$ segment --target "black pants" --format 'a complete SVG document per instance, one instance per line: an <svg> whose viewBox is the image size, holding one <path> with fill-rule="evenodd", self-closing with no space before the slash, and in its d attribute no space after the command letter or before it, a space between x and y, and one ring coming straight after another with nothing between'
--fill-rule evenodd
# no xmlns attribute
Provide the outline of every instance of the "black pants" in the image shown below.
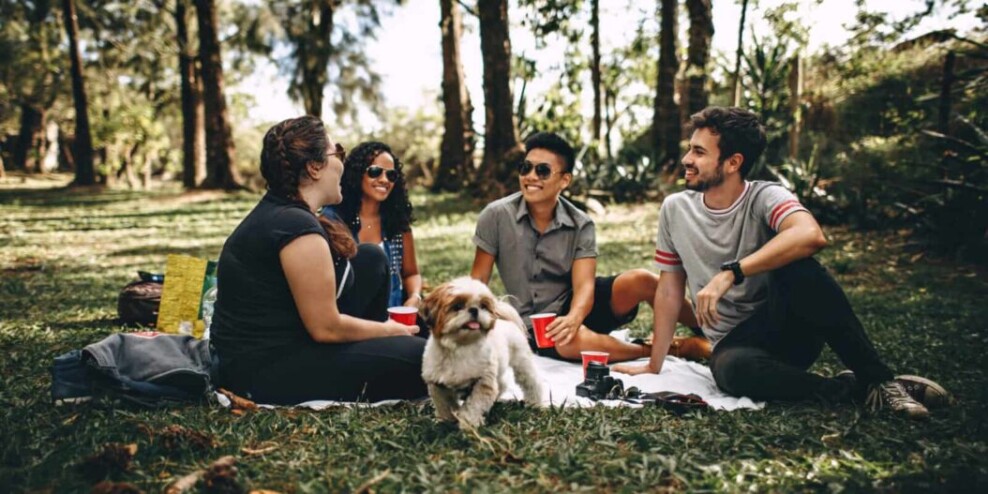
<svg viewBox="0 0 988 494"><path fill-rule="evenodd" d="M820 376L806 371L818 358L825 343L831 348L846 367L855 372L859 387L892 379L892 372L883 364L839 285L815 259L807 257L767 274L771 276L769 302L753 316L727 334L715 347L709 365L719 387L727 393L762 400L800 400L818 398L834 401L846 399L852 391L846 382Z"/></svg>
<svg viewBox="0 0 988 494"><path fill-rule="evenodd" d="M249 397L255 401L276 404L292 404L310 400L377 401L388 399L413 399L426 396L427 390L421 376L421 369L425 340L412 336L398 336L338 344L321 344L312 341L287 349L269 364L254 372L249 384ZM341 313L370 320L383 321L387 318L387 306L390 289L386 255L378 245L362 244L351 262L356 281L353 289L337 300Z"/></svg>

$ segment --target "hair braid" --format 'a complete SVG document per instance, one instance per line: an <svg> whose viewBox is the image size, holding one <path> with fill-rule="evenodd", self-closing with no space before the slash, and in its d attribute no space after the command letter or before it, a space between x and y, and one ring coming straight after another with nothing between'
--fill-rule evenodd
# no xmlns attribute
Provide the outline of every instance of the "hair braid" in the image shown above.
<svg viewBox="0 0 988 494"><path fill-rule="evenodd" d="M267 183L268 190L273 194L300 203L299 188L303 175L309 177L308 166L311 162L325 165L329 142L322 120L312 116L305 116L286 120L273 126L264 136L261 157L261 172ZM352 257L356 252L356 246L348 228L342 222L325 219L320 217L319 221L327 233L331 250L336 257Z"/></svg>

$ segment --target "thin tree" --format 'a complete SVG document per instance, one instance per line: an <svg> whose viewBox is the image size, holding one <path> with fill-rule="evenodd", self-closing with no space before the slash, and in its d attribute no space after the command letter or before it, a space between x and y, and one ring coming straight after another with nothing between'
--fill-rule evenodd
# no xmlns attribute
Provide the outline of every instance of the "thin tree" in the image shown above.
<svg viewBox="0 0 988 494"><path fill-rule="evenodd" d="M88 106L78 40L78 22L74 0L63 0L63 8L65 20L65 26L69 40L69 53L71 64L73 95L75 110L75 123L74 150L75 174L74 185L92 185L96 183L94 170L92 141L88 116Z"/></svg>
<svg viewBox="0 0 988 494"><path fill-rule="evenodd" d="M295 63L290 90L293 94L300 95L307 114L321 117L324 98L324 89L329 80L329 65L333 52L332 37L334 22L335 0L304 0L285 5L286 13L283 22L288 40L292 43Z"/></svg>
<svg viewBox="0 0 988 494"><path fill-rule="evenodd" d="M660 56L658 63L658 78L651 133L652 149L656 170L671 171L676 165L680 151L679 147L681 136L680 112L675 100L675 79L680 67L677 52L678 22L678 0L661 0Z"/></svg>
<svg viewBox="0 0 988 494"><path fill-rule="evenodd" d="M207 155L207 176L201 187L232 190L242 187L240 177L234 163L234 145L224 92L224 80L220 45L217 32L218 22L215 0L195 0L198 21L200 53L204 88L206 143Z"/></svg>
<svg viewBox="0 0 988 494"><path fill-rule="evenodd" d="M187 0L177 0L174 13L178 50L181 102L183 125L183 185L187 188L195 188L206 178L204 112L201 90L201 78L196 64L197 58L188 31Z"/></svg>
<svg viewBox="0 0 988 494"><path fill-rule="evenodd" d="M708 96L706 87L708 78L708 65L710 56L711 42L714 31L714 26L712 20L712 0L685 0L690 20L689 35L688 56L686 73L688 90L687 95L687 102L688 114L692 115L708 106Z"/></svg>
<svg viewBox="0 0 988 494"><path fill-rule="evenodd" d="M733 75L733 106L739 106L741 98L741 88L740 79L741 61L743 53L742 43L748 4L748 0L742 0L742 7L739 25L737 44L735 65Z"/></svg>
<svg viewBox="0 0 988 494"><path fill-rule="evenodd" d="M0 86L5 86L10 93L9 107L18 106L21 114L18 133L11 146L12 160L8 164L12 169L27 170L42 170L42 157L49 153L49 146L59 147L57 143L49 143L43 130L46 126L48 112L58 98L64 63L62 59L51 57L52 48L60 44L62 37L56 32L61 29L53 16L51 2L21 2L17 3L0 3L0 14L10 31L19 31L24 34L13 39L7 38L0 51ZM7 108L0 108L1 114Z"/></svg>
<svg viewBox="0 0 988 494"><path fill-rule="evenodd" d="M495 184L501 184L511 175L510 164L521 151L513 109L513 100L510 84L511 49L507 6L508 0L478 0L478 9L484 77L483 82L485 101L485 146L482 165L482 177ZM488 188L489 193L500 193L493 188ZM486 185L478 182L477 186Z"/></svg>
<svg viewBox="0 0 988 494"><path fill-rule="evenodd" d="M473 154L475 146L475 135L472 122L473 108L465 82L461 56L462 16L455 0L440 0L441 14L440 24L442 35L443 65L442 95L444 106L444 132L442 140L440 162L432 189L437 190L457 191L466 183L473 168Z"/></svg>
<svg viewBox="0 0 988 494"><path fill-rule="evenodd" d="M592 135L593 142L597 144L598 154L602 147L602 111L601 76L600 32L599 11L600 9L599 0L591 0L591 45L592 51L590 67L591 69L591 78L593 89L593 104Z"/></svg>

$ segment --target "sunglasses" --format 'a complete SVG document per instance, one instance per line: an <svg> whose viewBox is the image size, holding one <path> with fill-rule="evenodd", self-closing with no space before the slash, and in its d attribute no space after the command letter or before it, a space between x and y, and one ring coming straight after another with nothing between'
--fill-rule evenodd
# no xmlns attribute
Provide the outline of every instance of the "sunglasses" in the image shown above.
<svg viewBox="0 0 988 494"><path fill-rule="evenodd" d="M397 181L398 175L398 171L394 169L386 169L377 165L373 165L368 167L365 171L366 175L372 179L376 179L382 175L382 172L388 181L393 183Z"/></svg>
<svg viewBox="0 0 988 494"><path fill-rule="evenodd" d="M533 164L532 162L525 160L518 165L518 172L521 177L528 175L534 169L536 174L539 179L545 180L555 173L561 174L565 172L553 172L550 166L546 163Z"/></svg>
<svg viewBox="0 0 988 494"><path fill-rule="evenodd" d="M341 161L345 161L346 155L346 151L344 147L339 143L335 143L335 152L329 153L328 152L327 157L332 156L338 156Z"/></svg>

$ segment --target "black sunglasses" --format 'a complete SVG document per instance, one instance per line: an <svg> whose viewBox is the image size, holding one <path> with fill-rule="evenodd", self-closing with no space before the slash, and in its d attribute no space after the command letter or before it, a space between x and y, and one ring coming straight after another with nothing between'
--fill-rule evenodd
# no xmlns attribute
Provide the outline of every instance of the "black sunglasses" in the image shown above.
<svg viewBox="0 0 988 494"><path fill-rule="evenodd" d="M338 156L341 161L345 161L346 157L346 151L344 147L339 143L335 143L335 152L328 153L326 157L333 156Z"/></svg>
<svg viewBox="0 0 988 494"><path fill-rule="evenodd" d="M521 177L523 177L527 175L534 169L538 178L545 180L555 173L564 173L562 172L553 172L550 166L546 163L533 164L532 162L526 160L518 164L518 172Z"/></svg>
<svg viewBox="0 0 988 494"><path fill-rule="evenodd" d="M372 179L376 179L382 175L382 172L388 181L393 183L397 181L398 175L398 171L394 169L386 169L377 165L373 165L368 167L365 171L368 177Z"/></svg>

